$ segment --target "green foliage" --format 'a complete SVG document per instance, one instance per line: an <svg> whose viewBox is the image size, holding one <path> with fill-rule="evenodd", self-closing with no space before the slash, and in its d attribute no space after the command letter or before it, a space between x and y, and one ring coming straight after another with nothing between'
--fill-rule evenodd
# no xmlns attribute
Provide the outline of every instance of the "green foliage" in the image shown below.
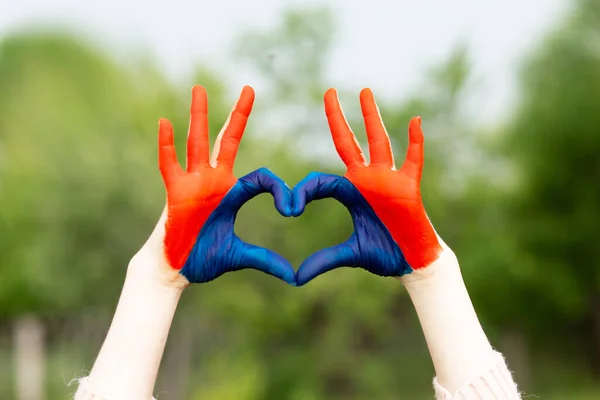
<svg viewBox="0 0 600 400"><path fill-rule="evenodd" d="M132 244L143 238L149 225L145 220L151 216L143 202L130 213L133 187L159 195L151 186L139 187L145 180L133 179L136 172L131 167L143 152L147 154L153 149L148 146L140 147L140 135L136 125L136 112L131 112L135 101L130 94L134 87L116 66L84 44L60 35L49 36L41 35L8 37L0 48L0 113L3 153L1 201L3 206L0 218L3 233L0 302L3 315L28 311L51 312L107 301L107 295L117 296L118 283L110 276L119 272L134 248ZM100 292L90 287L103 288Z"/></svg>
<svg viewBox="0 0 600 400"><path fill-rule="evenodd" d="M596 255L596 241L600 236L599 214L600 194L600 137L598 133L600 115L597 111L600 107L600 9L596 2L580 2L581 6L567 23L552 35L527 64L523 72L523 90L522 103L509 129L507 140L511 156L518 166L521 184L510 209L514 222L512 228L522 252L531 256L524 260L529 273L522 276L521 283L527 287L528 307L543 320L558 318L572 328L582 324L594 324L600 299L600 267ZM596 348L596 358L600 354L600 348ZM596 335L600 334L600 325L598 325Z"/></svg>
<svg viewBox="0 0 600 400"><path fill-rule="evenodd" d="M490 136L470 123L461 106L469 94L471 57L466 46L458 45L447 60L426 73L419 91L379 104L400 165L410 117L423 116L426 139L426 162L422 191L428 212L442 238L457 252L475 306L494 343L508 332L527 338L526 352L542 357L544 368L534 365L527 391L551 398L540 389L552 382L552 390L577 399L572 390L589 385L588 366L567 359L586 355L600 364L600 315L600 268L595 256L595 240L600 237L598 212L600 171L600 97L600 10L595 2L580 0L571 18L534 53L523 68L521 97L514 116L498 129L503 135ZM175 87L147 60L124 65L91 45L56 32L6 36L0 43L0 273L0 320L7 321L29 311L49 317L51 375L48 392L57 398L65 397L65 383L79 374L81 365L91 366L100 338L77 340L78 322L89 330L103 332L122 285L127 262L149 235L164 203L164 191L156 164L156 122L162 116L174 122L178 152L183 162L191 83L201 84L208 88L211 136L214 141L233 104L222 76L201 66L185 88ZM398 282L375 277L359 270L343 269L321 277L305 287L294 289L252 270L228 274L213 283L192 288L185 293L167 353L180 355L172 365L186 364L185 399L358 399L431 398L430 380L434 373L410 302ZM287 12L272 30L244 32L235 46L234 55L268 83L253 114L235 166L238 177L265 165L292 186L312 170L344 173L328 135L321 104L336 34L332 11L318 8ZM246 241L274 249L297 266L313 251L344 241L351 233L348 211L331 199L311 204L301 218L282 218L274 209L269 195L252 200L240 213L235 231ZM339 87L342 102L360 140L364 138L355 88ZM177 372L163 367L160 380L168 386ZM594 399L593 388L578 398ZM65 323L64 332L54 326Z"/></svg>

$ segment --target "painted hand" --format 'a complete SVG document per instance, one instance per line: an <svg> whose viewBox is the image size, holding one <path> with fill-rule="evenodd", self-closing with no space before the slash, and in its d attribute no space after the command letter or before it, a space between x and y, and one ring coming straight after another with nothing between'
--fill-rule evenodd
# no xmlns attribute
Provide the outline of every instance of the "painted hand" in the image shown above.
<svg viewBox="0 0 600 400"><path fill-rule="evenodd" d="M167 192L167 217L165 226L164 253L170 268L176 270L191 283L201 283L213 280L227 272L248 268L256 269L277 277L291 284L295 284L295 272L289 263L282 257L269 250L245 243L234 234L234 224L237 213L244 203L261 193L269 192L273 195L276 209L284 216L290 216L292 204L291 192L284 182L269 171L263 168L238 179L232 173L235 158L254 100L254 91L245 86L235 107L216 141L211 159L209 159L208 102L205 89L197 85L192 92L191 116L187 144L187 171L183 170L177 160L172 124L167 120L161 119L159 130L159 166Z"/></svg>
<svg viewBox="0 0 600 400"><path fill-rule="evenodd" d="M420 118L411 119L409 126L409 144L405 162L399 170L395 169L390 141L371 91L365 88L359 96L369 144L370 162L368 166L357 141L344 116L335 89L329 89L325 95L325 110L336 150L347 167L345 177L319 173L311 173L293 189L294 206L292 214L297 217L304 211L305 205L315 200L331 197L341 202L350 212L354 225L354 232L346 242L317 252L303 262L296 274L297 285L302 285L321 274L341 266L360 267L380 276L402 276L427 267L438 258L442 250L435 231L428 218L421 200L420 185L423 163L423 137Z"/></svg>

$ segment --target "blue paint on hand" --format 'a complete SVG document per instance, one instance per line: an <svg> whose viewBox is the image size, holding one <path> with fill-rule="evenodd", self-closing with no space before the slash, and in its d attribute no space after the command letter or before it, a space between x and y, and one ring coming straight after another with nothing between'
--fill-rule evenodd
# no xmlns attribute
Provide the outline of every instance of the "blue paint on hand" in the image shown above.
<svg viewBox="0 0 600 400"><path fill-rule="evenodd" d="M286 259L270 250L243 242L234 232L235 219L240 208L247 202L259 194L268 192L273 195L275 206L279 213L287 217L291 216L293 202L291 192L283 181L266 168L261 168L241 178L225 196L220 204L211 214L201 230L193 248L180 272L184 276L192 283L204 283L215 279L224 273L249 268L255 269L277 277L292 285L296 286L294 269Z"/></svg>
<svg viewBox="0 0 600 400"><path fill-rule="evenodd" d="M292 215L297 216L302 214L307 204L315 200L327 198L334 198L343 204L351 214L355 230L348 240L341 244L316 252L303 262L296 273L296 282L298 286L303 285L321 274L343 266L354 267L359 267L379 276L401 276L412 271L399 247L390 234L388 230L359 191L348 179L336 175L312 172L291 191L294 203Z"/></svg>

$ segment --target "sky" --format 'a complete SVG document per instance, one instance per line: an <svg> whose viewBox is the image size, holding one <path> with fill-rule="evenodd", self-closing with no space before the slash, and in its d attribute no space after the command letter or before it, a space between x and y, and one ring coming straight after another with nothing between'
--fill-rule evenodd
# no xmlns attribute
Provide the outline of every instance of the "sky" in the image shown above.
<svg viewBox="0 0 600 400"><path fill-rule="evenodd" d="M209 1L171 0L167 1L135 0L104 0L100 2L77 0L0 0L0 37L28 25L51 24L71 28L105 44L117 54L141 47L152 52L170 75L176 79L186 76L200 59L210 58L212 65L217 64L235 88L249 83L260 93L259 82L246 67L237 65L228 55L232 40L244 29L255 27L261 29L276 25L283 9L292 6L326 4L333 9L338 21L339 33L330 72L331 87L341 83L358 88L371 87L376 94L392 98L401 98L418 86L424 70L444 60L458 42L466 42L471 50L474 72L478 79L477 106L473 111L475 119L491 122L499 119L509 108L517 87L516 72L523 58L558 21L568 8L569 0L421 0L417 1L389 0L263 0Z"/></svg>

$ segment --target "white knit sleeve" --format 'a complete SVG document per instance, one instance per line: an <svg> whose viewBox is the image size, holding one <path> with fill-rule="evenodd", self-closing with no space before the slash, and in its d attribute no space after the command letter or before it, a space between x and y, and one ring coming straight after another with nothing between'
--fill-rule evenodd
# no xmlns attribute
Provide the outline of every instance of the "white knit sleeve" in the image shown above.
<svg viewBox="0 0 600 400"><path fill-rule="evenodd" d="M503 356L499 353L495 352L493 359L489 366L478 375L463 385L453 394L441 386L438 382L436 377L433 382L437 400L467 400L471 399L486 400L520 400L521 396L509 370Z"/></svg>
<svg viewBox="0 0 600 400"><path fill-rule="evenodd" d="M87 376L78 380L79 385L76 394L75 392L74 400L109 400L111 399L106 399L102 397L96 393L88 386L87 381ZM156 400L154 397L152 400Z"/></svg>

